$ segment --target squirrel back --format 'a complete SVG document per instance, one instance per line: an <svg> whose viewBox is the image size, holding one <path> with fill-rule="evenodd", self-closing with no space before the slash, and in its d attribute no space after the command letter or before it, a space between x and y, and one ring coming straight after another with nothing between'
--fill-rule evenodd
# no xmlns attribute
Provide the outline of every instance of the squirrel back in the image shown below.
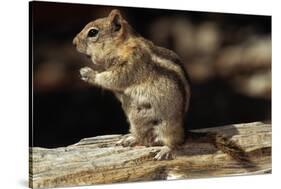
<svg viewBox="0 0 281 189"><path fill-rule="evenodd" d="M185 68L177 54L170 50L156 45L152 42L142 37L134 31L118 10L114 10L106 17L92 21L83 28L81 32L77 34L73 41L78 51L90 57L93 64L101 68L100 71L86 67L81 69L80 72L83 80L88 82L93 85L112 91L120 101L130 124L130 130L132 137L124 139L122 143L125 146L140 144L148 146L160 145L165 146L164 150L158 153L155 158L160 159L168 159L171 150L176 148L184 143L184 118L188 110L191 93L190 86L190 82ZM246 155L241 147L225 137L219 135L215 133L208 133L204 135L196 133L188 132L188 137L196 139L205 138L207 142L213 143L216 147L229 154L237 160L246 159Z"/></svg>

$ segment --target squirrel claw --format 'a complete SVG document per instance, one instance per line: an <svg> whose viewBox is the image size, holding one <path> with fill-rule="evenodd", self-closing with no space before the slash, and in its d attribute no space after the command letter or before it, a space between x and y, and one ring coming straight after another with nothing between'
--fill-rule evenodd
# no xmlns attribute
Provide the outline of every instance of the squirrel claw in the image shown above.
<svg viewBox="0 0 281 189"><path fill-rule="evenodd" d="M156 154L156 156L152 159L157 160L169 160L174 159L172 152L172 151L169 147L165 146Z"/></svg>
<svg viewBox="0 0 281 189"><path fill-rule="evenodd" d="M122 145L124 147L131 147L136 145L137 143L137 142L136 138L130 135L128 136L126 136L120 140L115 144L120 145Z"/></svg>

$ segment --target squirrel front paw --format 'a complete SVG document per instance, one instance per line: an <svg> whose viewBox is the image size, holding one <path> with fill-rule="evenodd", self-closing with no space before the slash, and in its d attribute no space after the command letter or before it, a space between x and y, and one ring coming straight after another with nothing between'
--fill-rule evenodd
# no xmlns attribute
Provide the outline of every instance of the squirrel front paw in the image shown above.
<svg viewBox="0 0 281 189"><path fill-rule="evenodd" d="M80 71L81 79L87 82L94 82L95 78L95 76L97 72L92 69L88 67L84 67L80 69Z"/></svg>

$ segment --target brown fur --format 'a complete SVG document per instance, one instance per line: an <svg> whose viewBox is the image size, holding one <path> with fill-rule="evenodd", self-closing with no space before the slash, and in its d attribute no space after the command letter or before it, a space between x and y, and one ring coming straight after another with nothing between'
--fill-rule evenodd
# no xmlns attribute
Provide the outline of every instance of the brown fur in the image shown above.
<svg viewBox="0 0 281 189"><path fill-rule="evenodd" d="M162 145L165 146L154 158L158 160L171 158L171 150L184 143L184 116L188 109L190 96L190 88L187 75L179 58L173 51L157 46L138 35L122 17L118 10L113 10L108 17L98 19L87 24L81 32L74 38L73 42L79 52L83 53L89 56L94 64L98 65L102 68L101 72L87 67L80 70L82 79L92 84L113 91L120 102L130 124L130 131L132 135L119 142L125 146L131 146L137 144L148 146ZM89 37L88 32L92 29L98 29L98 34L94 37ZM222 140L217 139L212 141L220 146Z"/></svg>

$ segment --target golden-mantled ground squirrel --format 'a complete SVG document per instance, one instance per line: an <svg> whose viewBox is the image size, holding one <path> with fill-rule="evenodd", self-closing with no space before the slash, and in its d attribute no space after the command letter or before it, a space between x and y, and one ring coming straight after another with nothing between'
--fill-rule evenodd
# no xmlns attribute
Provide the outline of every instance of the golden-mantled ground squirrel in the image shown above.
<svg viewBox="0 0 281 189"><path fill-rule="evenodd" d="M179 58L174 52L165 48L159 47L137 34L122 16L118 10L113 10L107 17L98 19L87 24L79 34L74 38L73 43L79 52L85 54L91 58L93 64L100 69L97 70L86 67L82 68L80 72L82 79L94 85L112 91L120 101L124 110L130 125L130 130L131 134L120 142L124 146L132 146L137 144L148 146L164 146L161 151L156 154L155 159L159 160L172 158L172 151L185 142L184 126L184 118L189 106L189 101L191 93L187 75ZM225 139L212 135L213 143L221 142L227 143ZM227 142L232 146L237 147L230 142ZM222 144L222 149L226 149Z"/></svg>

